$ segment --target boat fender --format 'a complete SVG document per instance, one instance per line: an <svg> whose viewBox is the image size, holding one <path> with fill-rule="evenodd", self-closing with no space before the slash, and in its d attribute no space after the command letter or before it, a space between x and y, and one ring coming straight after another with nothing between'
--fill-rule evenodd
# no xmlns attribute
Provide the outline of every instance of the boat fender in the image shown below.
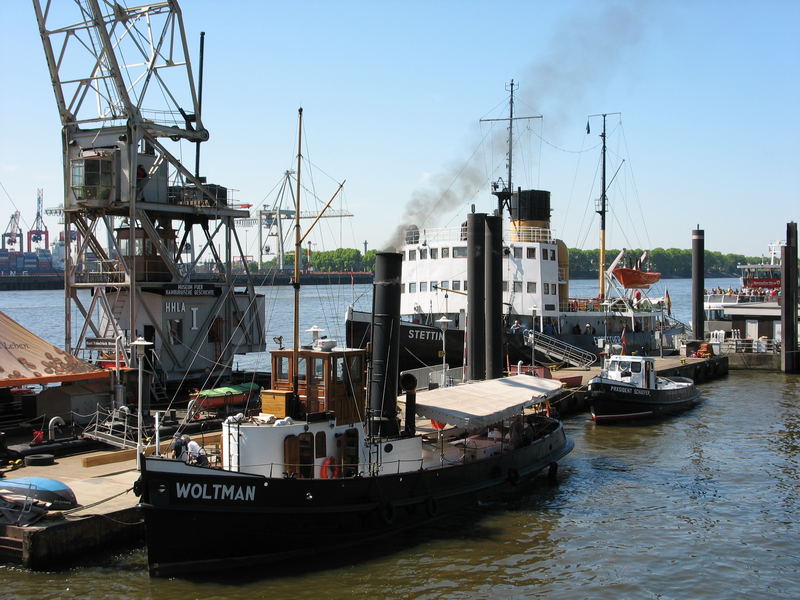
<svg viewBox="0 0 800 600"><path fill-rule="evenodd" d="M320 473L320 477L323 479L330 479L339 478L340 474L339 466L333 457L327 457L323 462L321 466Z"/></svg>
<svg viewBox="0 0 800 600"><path fill-rule="evenodd" d="M142 494L142 483L141 479L136 479L138 480L134 481L132 489L134 494L139 498Z"/></svg>
<svg viewBox="0 0 800 600"><path fill-rule="evenodd" d="M426 501L426 510L429 516L435 516L438 512L438 505L436 499L433 497L429 497Z"/></svg>
<svg viewBox="0 0 800 600"><path fill-rule="evenodd" d="M507 473L507 480L513 485L517 485L520 480L520 476L518 470L513 468L510 468Z"/></svg>

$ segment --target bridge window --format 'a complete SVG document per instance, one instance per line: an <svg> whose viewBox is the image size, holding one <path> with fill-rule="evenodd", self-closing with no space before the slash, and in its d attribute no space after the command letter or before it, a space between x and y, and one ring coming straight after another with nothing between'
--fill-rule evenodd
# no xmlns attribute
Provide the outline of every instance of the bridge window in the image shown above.
<svg viewBox="0 0 800 600"><path fill-rule="evenodd" d="M522 247L514 247L513 250L513 257L516 259L521 259L522 257Z"/></svg>
<svg viewBox="0 0 800 600"><path fill-rule="evenodd" d="M438 258L438 248L430 248L430 258L435 260L436 259Z"/></svg>
<svg viewBox="0 0 800 600"><path fill-rule="evenodd" d="M450 248L442 248L441 251L441 257L442 259L449 258L450 256Z"/></svg>
<svg viewBox="0 0 800 600"><path fill-rule="evenodd" d="M528 247L527 250L527 258L530 259L536 259L536 248L534 247Z"/></svg>
<svg viewBox="0 0 800 600"><path fill-rule="evenodd" d="M463 258L467 257L467 247L453 247L452 252L453 259L454 258Z"/></svg>
<svg viewBox="0 0 800 600"><path fill-rule="evenodd" d="M426 248L420 248L419 251L419 260L423 260L428 258L428 249Z"/></svg>
<svg viewBox="0 0 800 600"><path fill-rule="evenodd" d="M417 283L415 282L411 282L410 284L409 282L409 287L408 289L409 293L416 293L417 289Z"/></svg>
<svg viewBox="0 0 800 600"><path fill-rule="evenodd" d="M411 261L416 260L416 250L409 250L408 253L408 260Z"/></svg>
<svg viewBox="0 0 800 600"><path fill-rule="evenodd" d="M536 293L536 282L527 282L527 292L530 293Z"/></svg>
<svg viewBox="0 0 800 600"><path fill-rule="evenodd" d="M517 293L521 293L522 291L522 282L520 281L513 281L513 292Z"/></svg>
<svg viewBox="0 0 800 600"><path fill-rule="evenodd" d="M427 292L427 288L428 284L427 282L420 282L419 285L419 291L422 292Z"/></svg>

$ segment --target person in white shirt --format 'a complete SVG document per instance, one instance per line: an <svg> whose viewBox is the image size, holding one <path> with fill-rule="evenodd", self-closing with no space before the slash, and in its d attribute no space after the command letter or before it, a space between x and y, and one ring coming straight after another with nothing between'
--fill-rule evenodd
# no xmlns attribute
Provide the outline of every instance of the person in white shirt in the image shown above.
<svg viewBox="0 0 800 600"><path fill-rule="evenodd" d="M189 462L200 466L204 466L208 465L208 459L204 449L197 442L193 440L188 435L183 437L187 442L187 449L189 457Z"/></svg>

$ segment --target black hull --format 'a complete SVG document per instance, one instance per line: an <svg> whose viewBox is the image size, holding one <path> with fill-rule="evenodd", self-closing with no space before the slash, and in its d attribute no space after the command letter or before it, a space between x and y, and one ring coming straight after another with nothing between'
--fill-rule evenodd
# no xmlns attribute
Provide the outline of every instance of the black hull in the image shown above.
<svg viewBox="0 0 800 600"><path fill-rule="evenodd" d="M441 365L442 361L441 353L442 349L441 330L431 326L401 321L399 372L423 367ZM531 363L531 348L526 345L522 334L504 333L504 357L508 356L508 364L515 365L522 360L526 365ZM453 329L446 332L446 359L450 368L462 367L464 361L465 341L464 330ZM349 348L365 348L370 339L370 323L356 320L346 320L346 343Z"/></svg>
<svg viewBox="0 0 800 600"><path fill-rule="evenodd" d="M599 423L663 417L680 413L693 407L699 402L700 397L693 383L676 389L642 389L615 382L590 382L591 413L594 420Z"/></svg>
<svg viewBox="0 0 800 600"><path fill-rule="evenodd" d="M371 477L367 476L342 479L298 479L266 478L211 469L178 465L174 472L158 471L160 459L145 459L142 475L142 498L147 534L148 558L151 576L168 576L290 561L297 567L296 558L357 545L368 550L371 541L417 526L472 505L480 498L515 486L556 462L573 448L559 423L553 431L529 445L498 456L450 467ZM215 498L226 494L239 500ZM177 489L184 489L184 498L178 498Z"/></svg>

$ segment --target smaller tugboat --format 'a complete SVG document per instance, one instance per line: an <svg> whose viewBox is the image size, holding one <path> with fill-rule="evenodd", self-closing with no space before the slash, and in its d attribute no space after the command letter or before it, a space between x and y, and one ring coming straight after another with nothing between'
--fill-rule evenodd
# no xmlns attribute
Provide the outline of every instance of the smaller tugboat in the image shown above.
<svg viewBox="0 0 800 600"><path fill-rule="evenodd" d="M591 410L592 417L597 423L664 416L679 413L699 403L699 394L692 379L681 377L659 377L656 372L654 359L649 357L616 355L612 355L599 375L589 380L588 387L592 405Z"/></svg>

